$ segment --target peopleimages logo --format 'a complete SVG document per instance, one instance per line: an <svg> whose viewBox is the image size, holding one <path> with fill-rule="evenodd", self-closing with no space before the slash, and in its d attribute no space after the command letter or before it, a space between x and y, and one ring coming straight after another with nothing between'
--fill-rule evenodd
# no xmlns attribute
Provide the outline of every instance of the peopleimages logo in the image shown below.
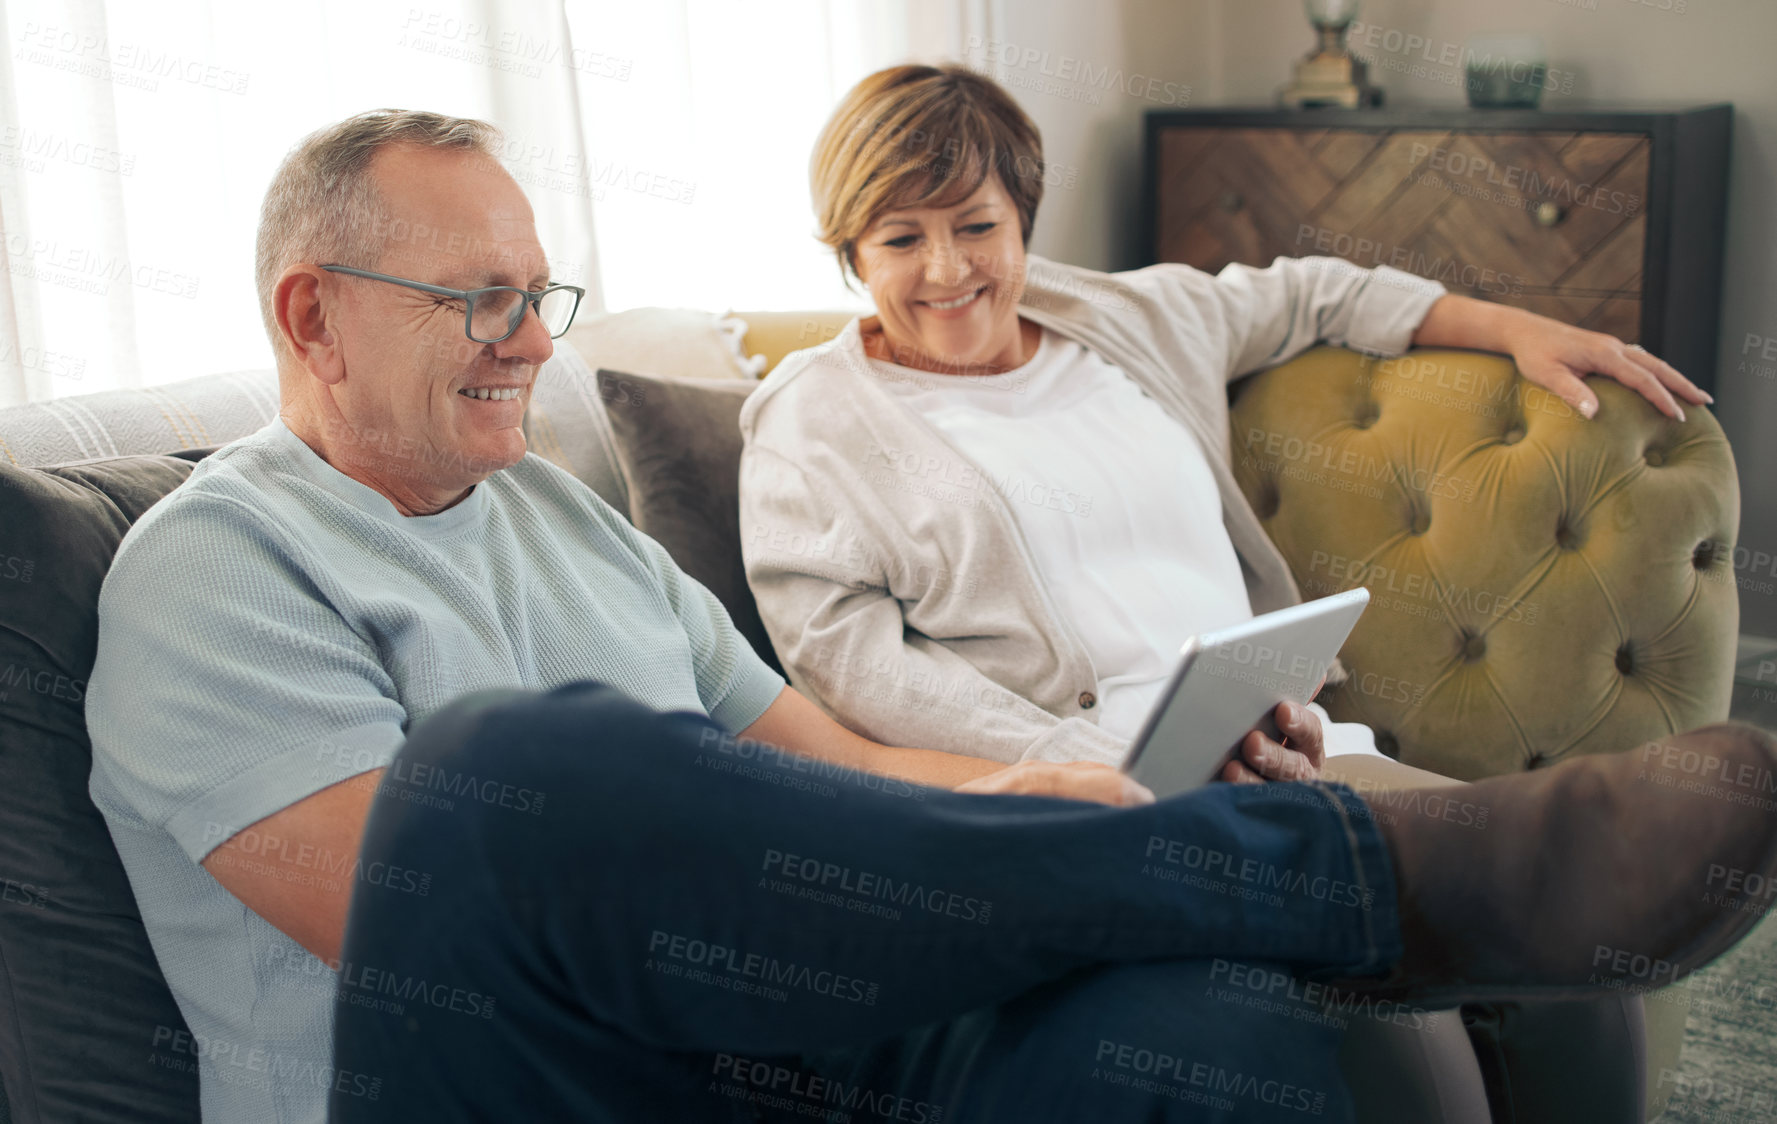
<svg viewBox="0 0 1777 1124"><path fill-rule="evenodd" d="M0 688L20 687L44 696L70 702L79 702L84 699L85 679L74 678L45 669L34 669L24 665L9 664L4 670L0 670ZM0 700L8 696L6 691L0 689Z"/></svg>
<svg viewBox="0 0 1777 1124"><path fill-rule="evenodd" d="M756 739L741 737L713 727L706 727L700 735L698 748L743 762L756 763L765 774L779 772L808 775L813 780L855 784L866 790L924 801L927 791L925 786L859 769L852 765L792 752L774 744ZM828 785L820 787L832 789L823 795L831 795L837 790Z"/></svg>
<svg viewBox="0 0 1777 1124"><path fill-rule="evenodd" d="M437 1010L491 1020L496 1013L496 997L470 987L411 975L381 967L342 959L322 960L291 942L270 945L265 964L289 975L302 977L334 992L336 1002L397 1015L405 1014L409 1003L417 1003Z"/></svg>
<svg viewBox="0 0 1777 1124"><path fill-rule="evenodd" d="M151 1042L156 1051L149 1059L155 1064L167 1069L194 1069L196 1064L173 1055L187 1055L210 1066L203 1080L260 1088L269 1091L304 1085L374 1101L379 1100L383 1078L338 1068L306 1057L268 1050L258 1043L240 1043L161 1025L156 1027Z"/></svg>
<svg viewBox="0 0 1777 1124"><path fill-rule="evenodd" d="M1097 104L1096 91L1118 91L1162 105L1181 106L1188 104L1191 92L1190 86L1107 65L1096 67L1089 61L1066 54L1055 54L1040 48L972 35L967 40L965 57L981 59L1012 71L1032 71L1055 82L1038 87L1043 92L1065 95L1063 83L1075 85L1081 94L1093 92L1094 96L1073 98ZM1030 86L1029 82L1001 78L1007 85Z"/></svg>
<svg viewBox="0 0 1777 1124"><path fill-rule="evenodd" d="M1640 194L1604 188L1590 182L1576 182L1566 175L1546 176L1534 168L1508 164L1503 166L1487 157L1415 142L1409 161L1416 167L1423 161L1429 170L1464 181L1478 179L1483 184L1522 193L1522 199L1530 202L1555 201L1615 214L1634 216L1641 208Z"/></svg>
<svg viewBox="0 0 1777 1124"><path fill-rule="evenodd" d="M31 171L41 171L46 160L123 175L133 174L137 156L74 137L18 125L8 124L0 127L0 152L10 152L22 161L36 164Z"/></svg>
<svg viewBox="0 0 1777 1124"><path fill-rule="evenodd" d="M436 792L540 816L544 808L545 793L492 778L479 777L432 764L397 758L385 774L384 788L398 785L417 791Z"/></svg>
<svg viewBox="0 0 1777 1124"><path fill-rule="evenodd" d="M560 66L595 77L628 82L633 68L633 59L609 55L584 47L573 47L558 38L535 36L516 29L501 29L472 20L464 20L442 11L410 8L402 25L405 41L398 45L419 46L418 42L406 41L410 36L423 36L441 45L447 42L467 50L458 57L535 77L540 76L542 65Z"/></svg>
<svg viewBox="0 0 1777 1124"><path fill-rule="evenodd" d="M35 346L19 346L11 340L0 340L0 364L14 363L26 369L41 371L55 378L80 379L86 370L86 362L84 358Z"/></svg>
<svg viewBox="0 0 1777 1124"><path fill-rule="evenodd" d="M1655 988L1676 982L1680 965L1675 962L1626 949L1595 944L1593 968L1605 967L1605 972L1594 972L1593 982L1606 983L1612 981L1632 982L1636 987Z"/></svg>
<svg viewBox="0 0 1777 1124"><path fill-rule="evenodd" d="M731 985L737 983L776 990L793 989L837 1000L875 1006L880 992L880 984L825 968L820 968L678 934L654 930L648 942L649 968L663 974L744 991Z"/></svg>
<svg viewBox="0 0 1777 1124"><path fill-rule="evenodd" d="M1385 265L1454 287L1501 296L1519 296L1524 286L1524 278L1440 255L1432 255L1416 247L1387 244L1327 228L1305 223L1299 224L1296 244L1299 249L1308 243L1316 252L1333 254L1372 266Z"/></svg>
<svg viewBox="0 0 1777 1124"><path fill-rule="evenodd" d="M1647 743L1642 752L1644 765L1657 760L1660 766L1681 772L1701 783L1715 783L1756 793L1777 793L1777 772L1748 762L1736 762L1712 753L1686 748L1667 742Z"/></svg>
<svg viewBox="0 0 1777 1124"><path fill-rule="evenodd" d="M1213 982L1225 982L1232 988L1273 1002L1278 1006L1272 1012L1303 1019L1300 1011L1311 1010L1315 1013L1365 1017L1416 1030L1435 1028L1439 1015L1416 1006L1410 1008L1397 1002L1342 990L1330 984L1305 981L1270 964L1253 964L1214 958L1211 963L1209 979Z"/></svg>
<svg viewBox="0 0 1777 1124"><path fill-rule="evenodd" d="M1268 469L1282 461L1281 473L1313 483L1325 482L1328 474L1363 484L1389 483L1434 498L1473 502L1478 488L1476 480L1457 478L1434 468L1397 462L1364 451L1349 441L1334 446L1283 432L1249 427L1244 448L1255 458L1261 455L1272 458L1271 463L1253 462ZM1370 487L1377 499L1381 498L1381 489Z"/></svg>
<svg viewBox="0 0 1777 1124"><path fill-rule="evenodd" d="M246 94L250 75L149 44L126 41L113 44L105 35L25 21L13 58L148 91L158 90L161 78L227 93Z"/></svg>
<svg viewBox="0 0 1777 1124"><path fill-rule="evenodd" d="M1507 594L1444 583L1432 575L1402 570L1367 559L1349 558L1315 550L1311 555L1310 573L1328 575L1324 580L1317 577L1306 579L1304 588L1340 587L1334 591L1364 586L1372 592L1374 607L1408 610L1412 615L1428 616L1433 614L1418 609L1434 610L1441 606L1452 610L1475 613L1492 619L1532 625L1539 619L1539 606Z"/></svg>
<svg viewBox="0 0 1777 1124"><path fill-rule="evenodd" d="M1304 872L1252 858L1243 858L1218 849L1158 836L1149 836L1145 857L1153 863L1169 864L1212 877L1245 884L1261 891L1278 890L1330 904L1348 906L1368 911L1373 907L1374 889L1323 875L1311 876Z"/></svg>
<svg viewBox="0 0 1777 1124"><path fill-rule="evenodd" d="M21 905L40 910L45 908L49 899L48 891L41 887L7 878L0 878L0 903Z"/></svg>
<svg viewBox="0 0 1777 1124"><path fill-rule="evenodd" d="M258 831L257 827L243 827L209 820L204 826L203 839L207 845L226 840L231 846L212 853L212 861L295 885L318 886L331 892L340 888L344 880L359 881L385 889L422 897L430 895L432 874L378 860L362 862L356 850L337 851Z"/></svg>
<svg viewBox="0 0 1777 1124"><path fill-rule="evenodd" d="M1282 649L1246 640L1223 641L1206 654L1219 661L1257 670L1274 672L1285 678L1303 681L1325 676L1330 666L1330 661L1316 660L1299 653L1293 655Z"/></svg>
<svg viewBox="0 0 1777 1124"><path fill-rule="evenodd" d="M1707 871L1705 899L1719 905L1751 912L1765 912L1771 909L1777 894L1777 882L1761 872L1712 863Z"/></svg>
<svg viewBox="0 0 1777 1124"><path fill-rule="evenodd" d="M112 283L119 282L149 291L187 299L197 297L200 278L151 265L134 265L127 254L109 254L90 247L64 244L52 239L31 239L16 231L5 235L5 245L11 273L99 295L107 294Z"/></svg>
<svg viewBox="0 0 1777 1124"><path fill-rule="evenodd" d="M1547 91L1572 94L1577 76L1573 72L1463 47L1455 43L1361 21L1351 23L1346 42L1355 56L1380 69L1451 85L1464 86L1474 73L1506 77L1515 83L1536 85ZM1366 57L1360 49L1372 48L1380 53Z"/></svg>
<svg viewBox="0 0 1777 1124"><path fill-rule="evenodd" d="M1093 495L1075 491L1052 482L1036 481L1010 471L997 476L959 459L884 446L871 441L861 462L867 470L879 466L903 477L926 479L967 492L995 491L1014 506L1022 504L1083 518L1092 516Z"/></svg>
<svg viewBox="0 0 1777 1124"><path fill-rule="evenodd" d="M884 1120L901 1121L910 1124L936 1124L943 1119L942 1107L886 1091L877 1091L819 1075L794 1070L776 1062L757 1061L720 1052L715 1055L712 1073L717 1079L737 1082L750 1102L820 1119L843 1121L851 1119L846 1113L864 1112Z"/></svg>
<svg viewBox="0 0 1777 1124"><path fill-rule="evenodd" d="M841 864L773 849L766 849L761 869L769 874L796 881L821 890L853 895L860 899L873 899L909 909L987 925L991 917L992 903L976 897L868 871L861 871Z"/></svg>
<svg viewBox="0 0 1777 1124"><path fill-rule="evenodd" d="M1101 1067L1112 1068L1182 1086L1219 1100L1229 1109L1235 1107L1229 1097L1237 1097L1318 1116L1324 1112L1326 1094L1284 1080L1241 1072L1167 1053L1109 1040L1099 1040L1095 1059Z"/></svg>
<svg viewBox="0 0 1777 1124"><path fill-rule="evenodd" d="M1453 798L1450 793L1460 794L1461 788L1430 789L1414 788L1382 788L1373 781L1358 777L1351 786L1364 800L1368 814L1374 816L1380 811L1412 813L1479 830L1486 828L1490 813L1490 806ZM1381 822L1392 823L1397 819L1391 816Z"/></svg>

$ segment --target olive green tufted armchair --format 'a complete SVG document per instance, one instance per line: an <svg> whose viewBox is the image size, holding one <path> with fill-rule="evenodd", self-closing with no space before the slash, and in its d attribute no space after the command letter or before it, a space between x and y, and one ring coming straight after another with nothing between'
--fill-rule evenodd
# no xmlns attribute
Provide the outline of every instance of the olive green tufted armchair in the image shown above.
<svg viewBox="0 0 1777 1124"><path fill-rule="evenodd" d="M1387 362L1326 346L1234 384L1230 434L1236 477L1308 598L1366 585L1373 601L1342 653L1349 677L1322 697L1334 718L1371 724L1383 751L1408 764L1465 781L1545 765L1579 754L1616 751L1727 718L1739 618L1732 558L1739 513L1737 478L1729 445L1709 411L1692 407L1684 423L1670 422L1633 392L1608 379L1591 379L1601 410L1593 422L1520 377L1508 356L1424 349ZM767 370L787 353L834 336L848 317L834 313L740 313L749 327L743 345ZM1649 1115L1658 1116L1671 1090L1654 1076L1677 1066L1689 1002L1683 988L1645 995Z"/></svg>
<svg viewBox="0 0 1777 1124"><path fill-rule="evenodd" d="M1322 698L1334 718L1371 724L1385 753L1429 771L1466 781L1547 764L1578 754L1629 749L1652 739L1727 718L1739 615L1732 561L1739 511L1737 478L1729 445L1709 411L1694 406L1683 424L1669 421L1633 392L1606 378L1590 380L1602 408L1593 422L1520 376L1509 357L1477 352L1420 350L1387 362L1324 346L1234 384L1230 434L1236 478L1310 599L1365 584L1374 600L1341 654L1350 676ZM849 318L845 313L745 313L745 349L766 371L788 352L832 338Z"/></svg>
<svg viewBox="0 0 1777 1124"><path fill-rule="evenodd" d="M1520 376L1509 357L1477 352L1420 350L1387 362L1324 346L1234 384L1231 435L1236 478L1310 599L1365 584L1374 600L1341 654L1350 676L1321 699L1335 718L1372 725L1383 751L1410 765L1465 781L1549 764L1577 754L1628 749L1652 739L1727 718L1739 614L1732 561L1739 511L1737 478L1729 445L1709 411L1694 406L1683 424L1669 421L1633 392L1606 378L1590 380L1602 408L1593 422ZM849 318L845 313L746 313L745 349L767 370L789 352L831 338Z"/></svg>
<svg viewBox="0 0 1777 1124"><path fill-rule="evenodd" d="M1321 348L1236 384L1230 435L1237 479L1308 598L1366 585L1373 601L1341 653L1349 677L1321 700L1333 718L1370 724L1383 751L1412 766L1467 780L1546 765L1578 754L1618 751L1728 717L1738 619L1732 548L1740 514L1737 478L1729 444L1709 411L1693 406L1682 424L1665 418L1634 392L1602 377L1589 380L1601 406L1593 422L1520 376L1508 356L1428 349L1383 362L1337 348ZM1670 1091L1653 1078L1678 1066L1690 1001L1682 988L1645 995L1649 1119L1659 1115Z"/></svg>
<svg viewBox="0 0 1777 1124"><path fill-rule="evenodd" d="M1601 410L1593 422L1520 376L1507 356L1428 349L1383 362L1340 349L1321 348L1237 384L1231 422L1236 477L1308 598L1366 585L1374 600L1341 654L1350 676L1323 700L1333 717L1374 727L1379 747L1405 763L1456 778L1475 779L1552 763L1577 754L1628 749L1655 738L1727 718L1739 614L1731 550L1739 518L1737 478L1727 441L1708 410L1691 408L1684 423L1672 422L1614 380L1591 379Z"/></svg>

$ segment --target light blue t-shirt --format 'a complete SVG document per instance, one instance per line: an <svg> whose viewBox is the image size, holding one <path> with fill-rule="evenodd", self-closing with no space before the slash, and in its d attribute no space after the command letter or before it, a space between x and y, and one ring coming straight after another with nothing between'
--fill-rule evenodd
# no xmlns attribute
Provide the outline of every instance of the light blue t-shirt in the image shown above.
<svg viewBox="0 0 1777 1124"><path fill-rule="evenodd" d="M737 632L717 599L582 483L534 454L488 477L455 507L427 517L402 517L385 497L329 466L279 420L206 458L183 485L145 514L126 535L102 588L98 650L86 701L94 764L90 791L118 847L156 955L192 1033L144 1029L153 1064L199 1068L205 1120L320 1124L331 1087L374 1097L378 1075L335 1073L330 1058L337 972L244 906L198 864L212 849L252 824L337 782L390 763L411 725L464 693L491 687L545 688L596 678L659 710L700 710L733 732L753 724L785 686ZM251 834L252 849L278 877L374 881L397 892L427 892L417 872L361 871L354 856L308 852ZM483 786L430 797L525 802L536 796ZM561 752L598 752L591 737Z"/></svg>

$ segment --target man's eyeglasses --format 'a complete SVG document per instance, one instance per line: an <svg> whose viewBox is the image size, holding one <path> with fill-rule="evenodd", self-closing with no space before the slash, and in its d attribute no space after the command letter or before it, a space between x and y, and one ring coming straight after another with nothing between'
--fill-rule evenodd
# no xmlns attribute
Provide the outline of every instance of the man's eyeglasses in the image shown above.
<svg viewBox="0 0 1777 1124"><path fill-rule="evenodd" d="M523 320L526 307L532 308L552 338L559 338L569 329L585 290L567 285L553 285L536 292L504 286L467 290L452 289L340 265L322 265L324 270L399 285L464 302L465 335L473 342L493 343L505 340L517 331Z"/></svg>

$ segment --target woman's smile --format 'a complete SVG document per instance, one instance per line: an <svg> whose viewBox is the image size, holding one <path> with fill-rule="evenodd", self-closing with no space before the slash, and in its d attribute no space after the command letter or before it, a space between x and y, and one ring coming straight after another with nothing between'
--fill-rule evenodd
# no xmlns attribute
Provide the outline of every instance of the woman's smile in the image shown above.
<svg viewBox="0 0 1777 1124"><path fill-rule="evenodd" d="M946 300L921 300L914 303L925 307L931 314L944 319L952 318L966 314L978 299L988 292L990 286L983 285L960 296Z"/></svg>

